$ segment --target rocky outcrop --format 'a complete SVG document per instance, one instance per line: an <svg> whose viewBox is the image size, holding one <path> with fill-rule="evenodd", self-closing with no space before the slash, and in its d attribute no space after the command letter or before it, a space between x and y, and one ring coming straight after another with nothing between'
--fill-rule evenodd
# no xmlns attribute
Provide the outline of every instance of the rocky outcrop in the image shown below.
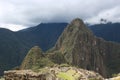
<svg viewBox="0 0 120 80"><path fill-rule="evenodd" d="M37 61L43 57L44 57L42 50L37 46L36 46L31 49L30 50L23 61L21 67L19 68L24 69L31 69L33 65L35 65Z"/></svg>
<svg viewBox="0 0 120 80"><path fill-rule="evenodd" d="M37 72L36 72L29 70L21 70L5 71L4 73L5 75L4 76L5 80L104 80L104 78L102 78L99 74L94 72L81 69L80 69L73 67L55 67L51 68L48 67L44 68L41 70Z"/></svg>
<svg viewBox="0 0 120 80"><path fill-rule="evenodd" d="M59 38L55 46L50 50L45 53L45 55L43 55L43 53L41 49L37 47L33 47L28 53L23 62L21 66L21 69L38 69L42 67L48 66L52 66L55 64L59 64L66 63L70 65L79 67L84 69L91 70L92 70L101 74L102 76L106 77L114 71L115 71L114 68L119 71L120 62L116 62L118 58L119 60L120 49L120 45L112 42L108 42L102 39L103 38L98 38L95 36L93 34L85 25L83 21L79 19L75 19L67 26ZM114 67L114 64L117 65L117 67Z"/></svg>
<svg viewBox="0 0 120 80"><path fill-rule="evenodd" d="M30 49L30 50L24 59L20 67L20 69L24 70L29 69L37 69L47 66L53 66L54 64L51 60L44 55L42 50L37 46L34 47Z"/></svg>
<svg viewBox="0 0 120 80"><path fill-rule="evenodd" d="M76 19L72 21L64 31L57 42L54 48L52 53L55 53L57 51L64 55L65 61L69 64L73 65L78 66L85 69L97 71L98 72L104 76L106 76L106 69L104 61L103 61L105 56L104 53L103 55L104 51L103 47L99 47L102 45L104 46L104 40L99 39L95 37L91 31L86 27L82 20L78 19Z"/></svg>
<svg viewBox="0 0 120 80"><path fill-rule="evenodd" d="M46 80L46 78L44 74L38 74L30 70L24 70L16 71L18 70L15 70L11 71L7 71L3 73L5 73L4 76L5 80Z"/></svg>
<svg viewBox="0 0 120 80"><path fill-rule="evenodd" d="M110 73L110 69L107 68L109 68L108 63L109 63L111 59L110 58L111 55L116 54L116 55L120 53L120 47L119 43L117 46L115 43L109 42L106 41L101 38L98 38L95 36L93 34L85 25L83 21L79 19L76 19L72 21L63 32L61 36L59 38L55 46L49 53L53 55L50 55L51 60L58 62L58 60L52 60L55 58L51 57L57 54L60 54L65 57L64 58L66 63L73 65L89 70L93 70L100 73L102 76L106 77L107 75L107 69L109 74ZM60 59L61 61L64 59ZM114 62L113 63L114 65Z"/></svg>

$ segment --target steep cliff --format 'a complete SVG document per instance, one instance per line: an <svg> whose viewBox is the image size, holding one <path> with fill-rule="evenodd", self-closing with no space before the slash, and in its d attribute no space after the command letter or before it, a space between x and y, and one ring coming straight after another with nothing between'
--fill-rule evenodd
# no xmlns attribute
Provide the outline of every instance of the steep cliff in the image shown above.
<svg viewBox="0 0 120 80"><path fill-rule="evenodd" d="M50 51L49 50L51 56L50 57L52 60L58 62L58 60L53 60L57 58L55 58L51 57L57 54L64 56L64 59L66 63L83 68L89 70L93 70L97 72L98 72L105 77L108 76L106 75L111 73L110 72L109 70L114 69L109 67L112 65L107 65L111 63L112 55L117 55L114 57L119 57L118 56L120 52L120 45L118 44L116 45L115 43L109 42L106 41L101 38L98 38L95 36L93 34L85 25L82 20L78 19L76 19L72 21L67 27L59 38L54 48ZM119 69L119 62L117 63L115 62L116 60L111 64L116 64L118 65L117 68ZM118 59L120 58L116 58ZM108 73L107 72L108 70Z"/></svg>
<svg viewBox="0 0 120 80"><path fill-rule="evenodd" d="M89 70L92 70L97 72L101 74L102 76L107 77L107 76L112 74L116 72L120 72L120 51L120 44L115 43L106 41L101 38L98 38L95 36L93 34L85 25L82 20L78 19L75 19L67 26L59 38L55 46L51 49L45 53L45 55L44 56L42 50L37 47L31 49L25 58L22 64L21 69L34 69L34 70L38 69L42 67L48 66L52 66L55 64L59 64L66 63L72 66L74 66Z"/></svg>
<svg viewBox="0 0 120 80"><path fill-rule="evenodd" d="M100 45L104 44L104 41L96 38L93 34L85 25L82 20L78 19L73 20L70 24L69 24L60 37L57 42L54 48L52 53L55 53L57 51L61 53L58 53L64 55L65 61L69 64L77 66L85 69L92 70L96 71L105 76L106 76L106 69L103 59L104 61L104 53L103 55L104 49L101 49Z"/></svg>
<svg viewBox="0 0 120 80"><path fill-rule="evenodd" d="M53 64L53 62L46 57L44 55L42 50L37 46L36 46L31 49L30 50L24 59L20 67L20 69L36 69L34 70L47 66L52 66Z"/></svg>

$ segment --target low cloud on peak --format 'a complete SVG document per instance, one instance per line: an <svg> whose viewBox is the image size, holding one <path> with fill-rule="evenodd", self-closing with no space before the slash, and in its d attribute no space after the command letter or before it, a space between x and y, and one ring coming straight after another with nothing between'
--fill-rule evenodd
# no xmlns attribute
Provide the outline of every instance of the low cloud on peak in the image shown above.
<svg viewBox="0 0 120 80"><path fill-rule="evenodd" d="M73 19L77 17L81 18L86 22L93 24L99 23L100 19L103 18L108 20L109 21L116 22L120 22L120 4L119 6L120 0L86 0L88 1L82 0L46 0L10 0L0 0L0 26L7 28L9 28L9 26L6 27L6 25L11 25L11 26L15 25L15 29L18 30L24 28L24 27L28 27L36 25L42 22L46 22L44 23L51 22L69 22ZM18 29L17 24L19 27L19 29ZM21 28L20 27L21 25Z"/></svg>

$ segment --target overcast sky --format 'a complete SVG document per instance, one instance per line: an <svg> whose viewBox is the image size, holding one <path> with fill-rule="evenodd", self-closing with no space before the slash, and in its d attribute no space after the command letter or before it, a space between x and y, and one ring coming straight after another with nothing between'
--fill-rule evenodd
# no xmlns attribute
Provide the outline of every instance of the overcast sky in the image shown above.
<svg viewBox="0 0 120 80"><path fill-rule="evenodd" d="M103 18L108 20L109 21L116 22L120 22L120 0L0 0L0 27L6 28L10 29L14 31L22 29L28 27L34 26L42 22L46 23L51 22L69 22L73 19L78 17L82 19L86 22L93 24L99 23L100 19Z"/></svg>

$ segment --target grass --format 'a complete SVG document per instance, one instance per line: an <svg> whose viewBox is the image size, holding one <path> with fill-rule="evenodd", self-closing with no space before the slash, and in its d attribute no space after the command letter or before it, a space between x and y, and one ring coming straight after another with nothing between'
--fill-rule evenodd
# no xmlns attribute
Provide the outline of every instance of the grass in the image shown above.
<svg viewBox="0 0 120 80"><path fill-rule="evenodd" d="M111 80L120 80L120 74L112 74L113 79L112 77Z"/></svg>
<svg viewBox="0 0 120 80"><path fill-rule="evenodd" d="M79 80L77 79L81 76L74 70L71 69L66 72L59 72L57 76L59 78L66 80Z"/></svg>
<svg viewBox="0 0 120 80"><path fill-rule="evenodd" d="M120 76L116 77L112 80L120 80Z"/></svg>
<svg viewBox="0 0 120 80"><path fill-rule="evenodd" d="M89 80L99 80L94 78L93 78L89 78Z"/></svg>
<svg viewBox="0 0 120 80"><path fill-rule="evenodd" d="M4 78L0 78L0 80L6 80Z"/></svg>
<svg viewBox="0 0 120 80"><path fill-rule="evenodd" d="M60 72L57 76L58 77L65 80L75 80L72 76L64 72Z"/></svg>

